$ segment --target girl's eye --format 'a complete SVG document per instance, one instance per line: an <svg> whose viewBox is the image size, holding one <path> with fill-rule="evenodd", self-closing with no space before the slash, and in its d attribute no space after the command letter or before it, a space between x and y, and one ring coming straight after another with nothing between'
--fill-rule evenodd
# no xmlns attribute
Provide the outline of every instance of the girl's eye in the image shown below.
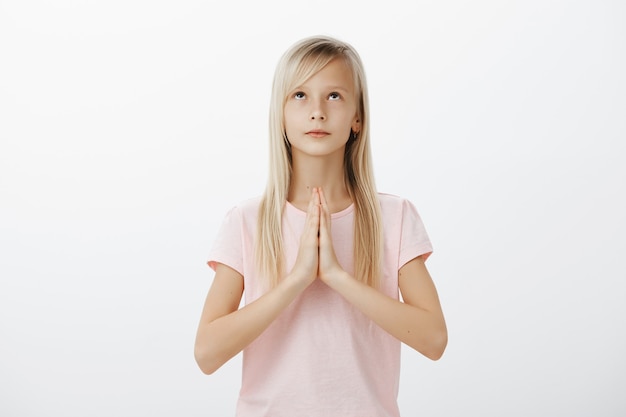
<svg viewBox="0 0 626 417"><path fill-rule="evenodd" d="M302 92L297 92L293 94L293 97L298 100L304 99L306 97L304 93Z"/></svg>
<svg viewBox="0 0 626 417"><path fill-rule="evenodd" d="M339 100L341 97L339 93L333 92L329 94L329 99L332 100Z"/></svg>

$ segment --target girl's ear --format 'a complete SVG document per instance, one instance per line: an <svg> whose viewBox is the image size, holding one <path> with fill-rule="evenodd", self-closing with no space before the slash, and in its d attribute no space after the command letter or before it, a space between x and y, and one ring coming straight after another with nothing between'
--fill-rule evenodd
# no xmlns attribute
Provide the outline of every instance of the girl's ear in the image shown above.
<svg viewBox="0 0 626 417"><path fill-rule="evenodd" d="M359 116L356 116L352 124L352 131L356 132L354 133L359 133L360 129L360 121L358 117Z"/></svg>

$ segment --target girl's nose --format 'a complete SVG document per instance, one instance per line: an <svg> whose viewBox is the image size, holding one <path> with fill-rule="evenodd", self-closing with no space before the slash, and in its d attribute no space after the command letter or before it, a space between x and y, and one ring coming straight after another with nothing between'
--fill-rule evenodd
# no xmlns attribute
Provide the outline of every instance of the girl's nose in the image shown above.
<svg viewBox="0 0 626 417"><path fill-rule="evenodd" d="M322 105L319 104L315 104L311 110L310 117L311 120L325 120L326 116Z"/></svg>

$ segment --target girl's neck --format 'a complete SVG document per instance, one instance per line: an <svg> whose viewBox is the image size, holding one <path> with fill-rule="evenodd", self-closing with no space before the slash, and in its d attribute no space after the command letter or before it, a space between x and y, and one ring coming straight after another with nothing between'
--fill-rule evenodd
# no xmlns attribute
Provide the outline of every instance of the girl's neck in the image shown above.
<svg viewBox="0 0 626 417"><path fill-rule="evenodd" d="M337 212L346 208L352 203L348 191L345 186L343 160L338 162L331 159L311 157L293 159L293 170L287 200L293 205L301 210L306 211L310 200L313 187L321 187L327 200L331 212Z"/></svg>

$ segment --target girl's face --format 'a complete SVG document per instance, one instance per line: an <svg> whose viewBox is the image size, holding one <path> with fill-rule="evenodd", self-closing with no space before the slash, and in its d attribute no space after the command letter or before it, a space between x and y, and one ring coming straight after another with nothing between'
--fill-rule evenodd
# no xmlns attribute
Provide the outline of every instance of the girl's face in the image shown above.
<svg viewBox="0 0 626 417"><path fill-rule="evenodd" d="M352 72L346 63L341 59L334 59L328 64L302 84L289 93L284 109L284 120L287 137L291 145L291 151L293 156L299 153L315 156L324 156L340 153L343 159L345 145L349 138L351 129L357 133L360 129L357 111L357 103Z"/></svg>

